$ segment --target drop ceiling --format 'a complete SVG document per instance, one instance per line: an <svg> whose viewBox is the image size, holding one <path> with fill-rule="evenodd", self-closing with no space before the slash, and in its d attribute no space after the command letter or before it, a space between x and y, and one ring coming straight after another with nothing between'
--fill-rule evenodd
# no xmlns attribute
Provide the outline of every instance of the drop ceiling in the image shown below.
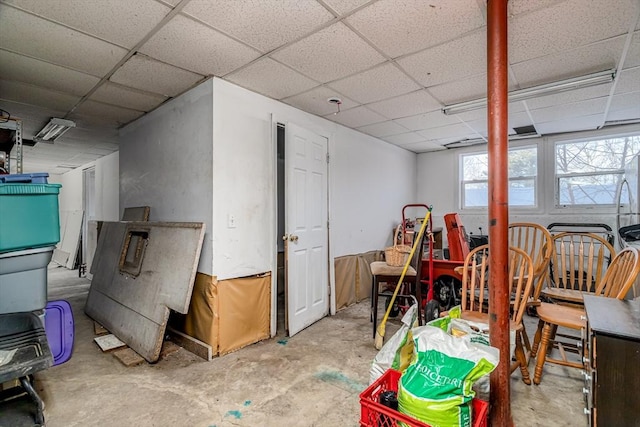
<svg viewBox="0 0 640 427"><path fill-rule="evenodd" d="M440 111L446 105L486 96L486 2L482 0L75 0L0 0L0 107L23 120L25 138L30 138L53 117L72 119L78 124L53 144L41 143L24 148L24 172L46 171L59 174L118 150L118 129L213 75L251 90L418 153L442 149L449 142L487 137L486 110L447 116ZM610 69L617 73L612 83L510 104L510 128L533 125L540 134L596 129L608 122L640 119L640 0L509 0L509 87L514 90ZM341 113L326 100L331 97L342 98Z"/></svg>

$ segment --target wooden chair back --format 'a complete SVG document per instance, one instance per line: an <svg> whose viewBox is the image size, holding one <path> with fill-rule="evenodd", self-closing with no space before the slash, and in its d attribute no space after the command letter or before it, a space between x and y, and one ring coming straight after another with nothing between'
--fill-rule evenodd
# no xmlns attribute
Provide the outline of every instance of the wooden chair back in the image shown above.
<svg viewBox="0 0 640 427"><path fill-rule="evenodd" d="M537 301L540 295L548 269L549 262L553 252L552 237L549 231L544 227L538 224L532 223L511 223L509 226L509 245L524 250L532 259L534 271L533 286L533 299Z"/></svg>
<svg viewBox="0 0 640 427"><path fill-rule="evenodd" d="M559 288L593 292L600 286L608 266L615 255L615 249L606 239L594 233L580 232L563 232L552 236L553 251L549 265L549 277L548 286Z"/></svg>
<svg viewBox="0 0 640 427"><path fill-rule="evenodd" d="M607 270L604 278L596 290L596 294L611 298L624 299L634 283L640 271L640 253L636 247L627 247L618 253L613 260Z"/></svg>
<svg viewBox="0 0 640 427"><path fill-rule="evenodd" d="M462 298L461 305L462 309L468 311L487 312L489 294L488 286L492 285L489 273L489 245L482 245L472 250L465 259L462 277ZM530 256L522 249L515 247L509 247L508 281L510 288L512 311L511 319L517 323L521 322L524 313L526 309L526 303L532 292L534 275L534 267Z"/></svg>

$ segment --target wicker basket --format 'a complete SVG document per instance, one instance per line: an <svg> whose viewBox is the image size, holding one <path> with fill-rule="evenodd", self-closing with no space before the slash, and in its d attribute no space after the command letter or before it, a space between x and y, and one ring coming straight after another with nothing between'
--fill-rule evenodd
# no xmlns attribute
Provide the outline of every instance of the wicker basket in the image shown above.
<svg viewBox="0 0 640 427"><path fill-rule="evenodd" d="M404 266L410 253L412 248L406 245L397 244L397 237L400 232L400 226L399 224L394 235L394 245L385 249L385 260L387 265L397 267Z"/></svg>

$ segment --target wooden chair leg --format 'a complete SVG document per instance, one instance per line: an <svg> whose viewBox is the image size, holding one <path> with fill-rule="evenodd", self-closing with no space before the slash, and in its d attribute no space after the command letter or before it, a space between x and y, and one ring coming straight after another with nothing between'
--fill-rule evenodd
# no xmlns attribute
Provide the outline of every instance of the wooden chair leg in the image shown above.
<svg viewBox="0 0 640 427"><path fill-rule="evenodd" d="M537 356L538 348L540 344L541 336L544 323L542 320L539 320L538 325L536 332L534 336L534 341L531 350L531 358L536 358Z"/></svg>
<svg viewBox="0 0 640 427"><path fill-rule="evenodd" d="M516 336L515 337L516 341L515 346L515 355L519 366L521 371L522 379L525 384L529 385L531 384L531 380L529 372L528 367L527 359L524 351L523 346L522 338L520 332L516 332Z"/></svg>
<svg viewBox="0 0 640 427"><path fill-rule="evenodd" d="M536 360L536 364L533 381L535 385L539 385L541 380L542 373L546 358L549 345L552 339L551 337L552 333L552 325L545 323L544 324L541 336L540 348Z"/></svg>

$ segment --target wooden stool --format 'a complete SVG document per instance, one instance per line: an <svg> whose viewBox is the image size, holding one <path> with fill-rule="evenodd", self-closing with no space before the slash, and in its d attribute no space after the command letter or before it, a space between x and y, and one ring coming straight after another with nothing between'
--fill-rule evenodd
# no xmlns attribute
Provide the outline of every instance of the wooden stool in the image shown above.
<svg viewBox="0 0 640 427"><path fill-rule="evenodd" d="M375 339L377 324L377 316L378 298L379 294L391 296L393 293L380 293L379 287L379 283L384 282L392 284L394 290L403 271L403 267L389 266L385 261L377 261L370 264L372 275L371 318L373 325L373 336ZM418 319L422 319L421 312L421 287L417 285L416 270L413 266L409 266L402 283L413 286L413 291L412 295L415 296L418 302ZM399 296L409 296L405 294Z"/></svg>

